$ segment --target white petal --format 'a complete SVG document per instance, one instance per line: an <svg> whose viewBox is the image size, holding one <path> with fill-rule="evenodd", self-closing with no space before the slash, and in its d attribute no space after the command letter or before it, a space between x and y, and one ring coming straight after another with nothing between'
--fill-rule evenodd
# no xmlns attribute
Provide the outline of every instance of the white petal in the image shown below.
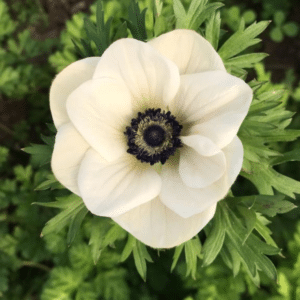
<svg viewBox="0 0 300 300"><path fill-rule="evenodd" d="M237 177L241 169L243 160L243 147L241 142L236 136L229 145L222 149L226 159L226 170L223 176L218 180L209 186L202 189L200 188L191 188L187 186L184 183L179 174L178 165L178 156L170 157L166 163L162 167L161 175L162 181L162 188L160 196L161 201L169 208L182 217L187 218L192 216L195 214L200 213L224 198Z"/></svg>
<svg viewBox="0 0 300 300"><path fill-rule="evenodd" d="M78 187L77 178L80 164L86 152L89 148L89 145L87 143L78 132L70 122L59 127L56 137L55 142L51 163L52 170L54 174L58 181L75 194L80 195Z"/></svg>
<svg viewBox="0 0 300 300"><path fill-rule="evenodd" d="M208 137L221 149L230 143L236 135L238 131L240 126L246 115L244 112L243 114L239 113L230 112L228 113L223 113L204 122L203 123L199 122L199 124L192 126L189 131L190 134L199 134Z"/></svg>
<svg viewBox="0 0 300 300"><path fill-rule="evenodd" d="M188 140L190 144L194 143L194 146L186 146L180 149L179 173L183 181L188 187L195 188L204 188L210 185L215 182L222 177L225 171L226 167L226 162L224 153L219 149L211 142L209 143L207 138L199 136L188 136L180 139L184 142ZM203 152L208 153L210 149L211 155L202 155ZM207 149L205 149L205 145L208 145Z"/></svg>
<svg viewBox="0 0 300 300"><path fill-rule="evenodd" d="M96 66L100 59L100 57L89 57L84 59L77 61L71 64L64 69L57 75L52 83L50 90L50 107L54 123L57 128L63 124L70 121L66 109L66 102L68 97L71 93L73 91L84 82L91 79L95 70Z"/></svg>
<svg viewBox="0 0 300 300"><path fill-rule="evenodd" d="M187 241L197 234L212 218L214 216L216 205L213 205L206 210L189 218L183 218L178 215L168 208L160 201L159 197L156 198L131 210L126 213L112 219L130 233L145 244L154 248L169 248L177 246Z"/></svg>
<svg viewBox="0 0 300 300"><path fill-rule="evenodd" d="M84 202L87 207L93 214L102 216L115 217L153 199L159 194L161 187L161 178L155 171L147 166L143 167L135 158L128 154L111 163L106 162L96 151L90 149L87 153L81 165L79 172L78 180L80 192Z"/></svg>
<svg viewBox="0 0 300 300"><path fill-rule="evenodd" d="M180 136L181 141L186 145L195 149L200 155L205 156L211 156L216 154L220 152L221 150L208 138L204 136L198 135L191 135L187 136Z"/></svg>
<svg viewBox="0 0 300 300"><path fill-rule="evenodd" d="M243 162L243 146L240 140L236 135L231 142L231 143L226 146L222 150L225 155L227 164L227 169L225 175L226 175L224 179L226 182L227 186L231 187L231 186L234 182L239 174L241 170Z"/></svg>
<svg viewBox="0 0 300 300"><path fill-rule="evenodd" d="M102 156L108 161L112 161L120 157L126 153L127 145L126 137L123 132L124 132L132 117L131 97L126 87L121 83L114 79L108 78L94 79L86 82L78 88L68 97L67 104L67 111L72 122L77 129L91 146Z"/></svg>
<svg viewBox="0 0 300 300"><path fill-rule="evenodd" d="M244 81L225 72L219 71L212 71L195 74L181 76L181 85L178 93L174 100L170 105L170 110L178 119L182 124L186 123L191 129L193 125L203 124L208 122L207 128L203 125L203 131L190 131L185 135L194 134L200 134L211 138L210 134L210 130L216 131L211 137L218 137L214 142L218 145L224 146L232 141L233 135L226 136L226 130L236 132L247 113L252 99L252 90ZM221 120L230 124L223 127L221 123L216 121L224 115L230 113L233 119L223 119ZM216 122L214 128L214 119Z"/></svg>
<svg viewBox="0 0 300 300"><path fill-rule="evenodd" d="M103 54L94 74L94 78L109 77L118 79L123 81L130 91L133 97L133 102L134 112L143 111L149 108L163 108L162 103L166 106L174 97L179 87L180 80L179 71L175 64L161 55L158 51L146 43L133 39L128 38L118 40L111 45Z"/></svg>
<svg viewBox="0 0 300 300"><path fill-rule="evenodd" d="M156 49L163 55L175 63L178 67L180 71L180 74L192 74L206 71L219 70L225 71L224 65L220 57L209 42L196 32L192 30L182 29L178 29L173 31L163 34L158 37L151 40L148 43Z"/></svg>

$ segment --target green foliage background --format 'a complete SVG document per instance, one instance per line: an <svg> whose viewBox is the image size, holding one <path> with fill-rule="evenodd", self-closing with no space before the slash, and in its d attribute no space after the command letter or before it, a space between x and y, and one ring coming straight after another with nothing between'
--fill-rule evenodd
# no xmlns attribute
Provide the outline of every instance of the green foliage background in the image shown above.
<svg viewBox="0 0 300 300"><path fill-rule="evenodd" d="M31 34L29 27L41 21L47 27L47 15L35 1L28 0L8 5L4 0L0 0L0 103L26 102L26 118L10 127L0 121L0 132L5 138L1 139L0 154L0 298L10 300L30 299L53 300L139 299L143 300L166 299L194 300L203 299L256 299L289 300L300 299L300 233L299 208L275 217L270 226L273 238L285 256L271 256L278 271L278 283L261 274L260 288L256 286L244 266L235 277L219 255L212 265L203 267L194 263L197 258L188 252L199 244L196 239L192 240L193 247L186 245L185 252L164 251L148 250L141 244L129 238L127 248L134 244L137 253L114 251L114 247L125 246L123 238L126 233L119 227L108 222L99 225L108 238L93 247L88 246L94 241L89 238L100 232L93 232L93 227L99 220L88 213L77 235L72 235L65 225L58 231L50 223L44 228L45 223L61 210L32 204L33 202L50 203L59 199L57 208L79 201L56 182L50 171L48 161L42 161L45 151L51 153L53 127L44 123L52 123L49 109L48 90L54 75L72 62L80 58L72 41L79 43L81 38L86 37L83 27L85 14L81 12L72 16L59 38L36 40ZM242 16L249 26L256 18L275 20L266 31L266 37L278 43L278 47L289 39L299 39L299 23L289 20L289 15L298 1L253 0L244 2L234 1L222 1L226 6L221 10L222 26L229 31L237 31ZM299 110L300 92L300 70L289 70L279 84L272 83L271 73L266 71L263 63L253 63L256 72L250 75L261 81L268 81L261 93L276 90L282 90L282 103L293 111ZM128 18L126 11L131 1L103 1L106 22L113 15L111 36L118 35L119 18ZM257 192L253 184L241 177L233 188L234 194L242 196ZM274 169L299 181L299 162L277 165ZM139 1L141 11L148 6L145 17L148 36L152 34L153 19L151 14L152 0ZM35 154L30 158L20 150L31 142L41 144L40 134L46 144L35 149ZM276 143L277 150L299 150L299 141L291 143ZM174 15L171 0L165 0L163 15ZM147 264L147 282L143 281L139 274L144 272L146 261L151 261L150 255L155 262ZM300 118L297 114L289 128L300 128ZM91 9L90 20L96 22L96 4ZM173 255L179 260L170 273ZM194 269L186 269L186 263L189 259ZM187 9L191 1L186 0L182 2ZM73 208L86 213L79 204ZM261 46L256 45L253 49L259 53ZM242 77L241 69L232 70ZM169 24L175 23L174 17L170 17ZM269 221L261 217L262 224ZM263 8L257 11L258 3ZM300 202L297 196L295 204ZM137 263L139 257L144 258ZM186 277L186 273L193 275Z"/></svg>

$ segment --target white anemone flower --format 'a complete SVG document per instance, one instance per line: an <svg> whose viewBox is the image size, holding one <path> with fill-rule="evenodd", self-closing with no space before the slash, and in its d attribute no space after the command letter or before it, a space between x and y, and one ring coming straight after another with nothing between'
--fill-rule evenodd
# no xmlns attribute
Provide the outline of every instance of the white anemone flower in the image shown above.
<svg viewBox="0 0 300 300"><path fill-rule="evenodd" d="M179 29L164 34L145 43L131 38L120 39L111 44L101 57L90 57L72 63L56 76L50 90L50 107L57 133L51 165L54 175L65 187L81 197L89 211L95 215L109 217L134 236L145 244L155 248L171 248L192 238L211 220L215 213L217 202L224 198L241 170L243 158L243 146L236 134L248 111L252 98L252 90L244 81L227 73L220 57L207 40L192 30Z"/></svg>

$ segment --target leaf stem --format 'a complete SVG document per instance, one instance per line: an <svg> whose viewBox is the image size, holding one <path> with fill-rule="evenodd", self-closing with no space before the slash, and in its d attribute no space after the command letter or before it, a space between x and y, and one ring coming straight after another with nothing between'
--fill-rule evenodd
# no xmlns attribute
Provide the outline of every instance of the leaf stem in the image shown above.
<svg viewBox="0 0 300 300"><path fill-rule="evenodd" d="M51 270L52 269L42 264L31 261L23 261L21 265L24 266L37 268L43 270L47 272L50 272Z"/></svg>

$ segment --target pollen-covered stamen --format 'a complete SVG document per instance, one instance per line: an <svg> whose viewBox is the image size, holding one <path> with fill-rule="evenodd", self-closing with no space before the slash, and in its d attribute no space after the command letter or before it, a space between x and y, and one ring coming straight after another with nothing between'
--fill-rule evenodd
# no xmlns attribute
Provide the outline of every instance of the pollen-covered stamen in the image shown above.
<svg viewBox="0 0 300 300"><path fill-rule="evenodd" d="M160 161L163 165L169 157L174 154L177 148L183 146L179 138L178 139L182 127L171 114L169 111L166 113L160 109L148 109L143 113L139 112L137 118L131 119L131 126L126 127L126 131L123 133L127 136L129 149L128 147L127 152L136 156L136 158L143 162L147 162L152 165Z"/></svg>

